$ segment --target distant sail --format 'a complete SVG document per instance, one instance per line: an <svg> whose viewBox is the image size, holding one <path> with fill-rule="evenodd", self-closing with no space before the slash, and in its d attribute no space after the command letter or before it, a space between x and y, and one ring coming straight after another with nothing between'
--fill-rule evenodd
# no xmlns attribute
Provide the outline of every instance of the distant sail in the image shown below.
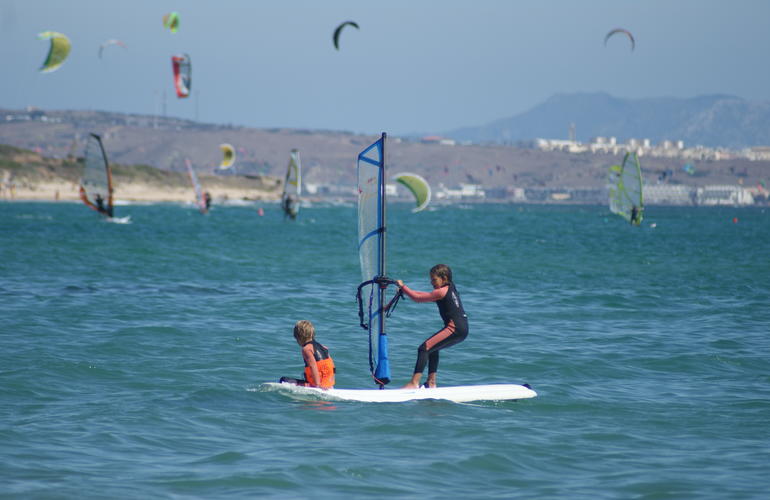
<svg viewBox="0 0 770 500"><path fill-rule="evenodd" d="M291 152L284 183L284 187L281 200L281 205L286 216L295 219L299 212L301 191L301 165L299 151L294 148Z"/></svg>
<svg viewBox="0 0 770 500"><path fill-rule="evenodd" d="M411 191L415 198L416 203L416 207L411 210L415 213L420 211L427 207L431 199L431 191L430 186L426 180L418 174L408 173L399 173L393 177L401 184Z"/></svg>
<svg viewBox="0 0 770 500"><path fill-rule="evenodd" d="M60 33L52 31L46 31L38 34L38 38L45 40L50 40L49 50L46 58L40 69L41 72L52 72L58 69L64 63L70 52L71 48L71 44L68 37Z"/></svg>
<svg viewBox="0 0 770 500"><path fill-rule="evenodd" d="M191 61L189 55L185 54L172 56L172 65L175 90L178 98L185 98L190 95L191 87Z"/></svg>
<svg viewBox="0 0 770 500"><path fill-rule="evenodd" d="M90 208L108 217L113 217L113 192L111 171L100 135L91 133L87 140L85 155L85 163L83 175L80 184L80 198Z"/></svg>
<svg viewBox="0 0 770 500"><path fill-rule="evenodd" d="M629 152L625 156L622 165L614 165L609 168L609 207L612 213L619 215L633 225L639 225L643 218L643 184L640 165L637 154Z"/></svg>
<svg viewBox="0 0 770 500"><path fill-rule="evenodd" d="M194 170L192 164L189 159L185 159L185 161L189 177L195 193L196 203L201 213L207 213L208 209L204 193Z"/></svg>
<svg viewBox="0 0 770 500"><path fill-rule="evenodd" d="M232 145L224 143L219 146L223 156L221 162L219 166L220 169L227 169L233 166L236 157L235 150Z"/></svg>

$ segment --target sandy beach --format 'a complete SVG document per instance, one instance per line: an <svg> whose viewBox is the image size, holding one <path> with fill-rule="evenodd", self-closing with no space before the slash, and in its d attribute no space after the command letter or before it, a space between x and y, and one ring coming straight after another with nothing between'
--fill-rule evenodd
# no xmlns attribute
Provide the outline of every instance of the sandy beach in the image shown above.
<svg viewBox="0 0 770 500"><path fill-rule="evenodd" d="M69 201L76 202L80 201L78 184L63 181L59 182L20 183L17 185L0 189L0 199L8 201ZM192 188L164 187L145 184L127 183L116 187L114 193L115 201L120 202L172 202L183 203L196 201ZM280 192L275 190L269 191L258 191L252 188L243 188L219 186L213 186L209 190L215 203L238 200L247 201L277 201L280 197Z"/></svg>

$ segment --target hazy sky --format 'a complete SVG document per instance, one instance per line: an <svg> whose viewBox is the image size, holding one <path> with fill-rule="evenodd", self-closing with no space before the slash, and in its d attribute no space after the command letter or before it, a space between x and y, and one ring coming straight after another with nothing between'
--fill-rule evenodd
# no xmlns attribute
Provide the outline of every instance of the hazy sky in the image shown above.
<svg viewBox="0 0 770 500"><path fill-rule="evenodd" d="M556 93L604 91L618 97L689 97L723 92L752 100L770 100L770 1L761 0L287 0L0 0L0 107L17 109L32 105L45 109L92 109L144 114L161 113L164 98L167 115L209 122L251 126L345 130L364 133L437 133L463 126L478 125L526 111ZM49 49L36 35L48 29L69 35L73 46L70 57L58 71L46 74L37 72ZM172 86L171 55L188 52L193 64L192 97L178 100ZM631 53L627 39L612 38L605 48L603 35L615 27L627 28L636 36L636 50ZM162 27L162 15L175 9L182 15L179 33L173 35ZM335 26L348 19L358 22L360 30L348 27L342 34L340 51L334 49L331 38ZM99 44L114 37L125 42L129 48L108 47L101 61L98 57Z"/></svg>

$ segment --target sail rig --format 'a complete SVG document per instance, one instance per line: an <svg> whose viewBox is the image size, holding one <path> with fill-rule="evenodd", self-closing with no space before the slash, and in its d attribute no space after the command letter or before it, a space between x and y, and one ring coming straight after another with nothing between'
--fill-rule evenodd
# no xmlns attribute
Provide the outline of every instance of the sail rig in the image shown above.
<svg viewBox="0 0 770 500"><path fill-rule="evenodd" d="M362 277L362 282L358 287L357 296L358 300L360 324L369 333L369 356L370 370L375 381L382 389L391 379L388 353L388 343L385 324L386 317L392 312L401 294L399 290L387 304L386 293L389 286L396 283L386 276L386 229L385 144L386 136L384 132L381 137L358 155L357 166L358 190L358 247ZM368 308L364 306L368 296Z"/></svg>
<svg viewBox="0 0 770 500"><path fill-rule="evenodd" d="M627 152L621 165L614 165L609 168L609 207L611 212L620 216L633 225L638 225L642 222L644 208L641 169L637 153Z"/></svg>
<svg viewBox="0 0 770 500"><path fill-rule="evenodd" d="M301 167L299 151L297 149L293 149L290 154L290 158L285 178L283 191L281 199L281 205L286 216L295 219L298 214L300 202L301 188Z"/></svg>
<svg viewBox="0 0 770 500"><path fill-rule="evenodd" d="M108 217L113 217L113 195L112 176L106 153L100 136L91 132L87 140L85 155L85 165L83 174L80 184L80 198L90 208Z"/></svg>
<svg viewBox="0 0 770 500"><path fill-rule="evenodd" d="M208 213L208 206L207 208L205 197L197 176L189 159L185 159L185 161L189 177L195 193L196 204L202 214Z"/></svg>

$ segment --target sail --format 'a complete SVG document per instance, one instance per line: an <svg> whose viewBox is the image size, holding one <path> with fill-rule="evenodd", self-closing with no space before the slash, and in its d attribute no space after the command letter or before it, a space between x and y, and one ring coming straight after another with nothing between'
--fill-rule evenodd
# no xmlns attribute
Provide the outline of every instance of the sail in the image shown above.
<svg viewBox="0 0 770 500"><path fill-rule="evenodd" d="M231 144L224 143L219 146L223 156L220 164L218 169L226 169L231 168L235 161L235 150Z"/></svg>
<svg viewBox="0 0 770 500"><path fill-rule="evenodd" d="M609 176L609 207L611 212L619 215L632 224L638 225L642 222L644 208L643 203L642 180L640 164L636 153L629 152L625 155L622 165L614 165L610 167Z"/></svg>
<svg viewBox="0 0 770 500"><path fill-rule="evenodd" d="M381 138L362 151L358 156L357 166L358 188L358 245L362 282L358 289L359 311L362 326L368 330L369 336L370 366L375 382L382 386L390 382L390 369L388 355L388 344L385 328L385 315L382 308L388 309L385 300L387 285L394 283L386 278L386 252L385 155L384 149L386 136L383 132ZM368 318L364 319L362 295L368 297Z"/></svg>
<svg viewBox="0 0 770 500"><path fill-rule="evenodd" d="M419 212L428 206L431 198L431 191L430 186L424 178L416 174L410 173L401 173L394 176L395 180L407 188L414 196L416 203L416 207L412 209L413 213Z"/></svg>
<svg viewBox="0 0 770 500"><path fill-rule="evenodd" d="M172 56L172 65L175 90L178 98L185 98L190 95L191 87L191 63L190 56L186 54Z"/></svg>
<svg viewBox="0 0 770 500"><path fill-rule="evenodd" d="M83 175L80 184L80 195L83 202L90 208L110 217L113 217L113 193L111 173L106 153L99 135L91 133L87 140L85 155L85 163Z"/></svg>
<svg viewBox="0 0 770 500"><path fill-rule="evenodd" d="M281 205L285 213L285 215L294 219L298 215L301 190L301 167L299 151L294 148L291 152L284 183L284 187L281 200Z"/></svg>
<svg viewBox="0 0 770 500"><path fill-rule="evenodd" d="M205 214L208 210L205 199L204 194L196 174L189 159L186 159L185 161L188 172L189 177L195 193L196 204L201 212Z"/></svg>

